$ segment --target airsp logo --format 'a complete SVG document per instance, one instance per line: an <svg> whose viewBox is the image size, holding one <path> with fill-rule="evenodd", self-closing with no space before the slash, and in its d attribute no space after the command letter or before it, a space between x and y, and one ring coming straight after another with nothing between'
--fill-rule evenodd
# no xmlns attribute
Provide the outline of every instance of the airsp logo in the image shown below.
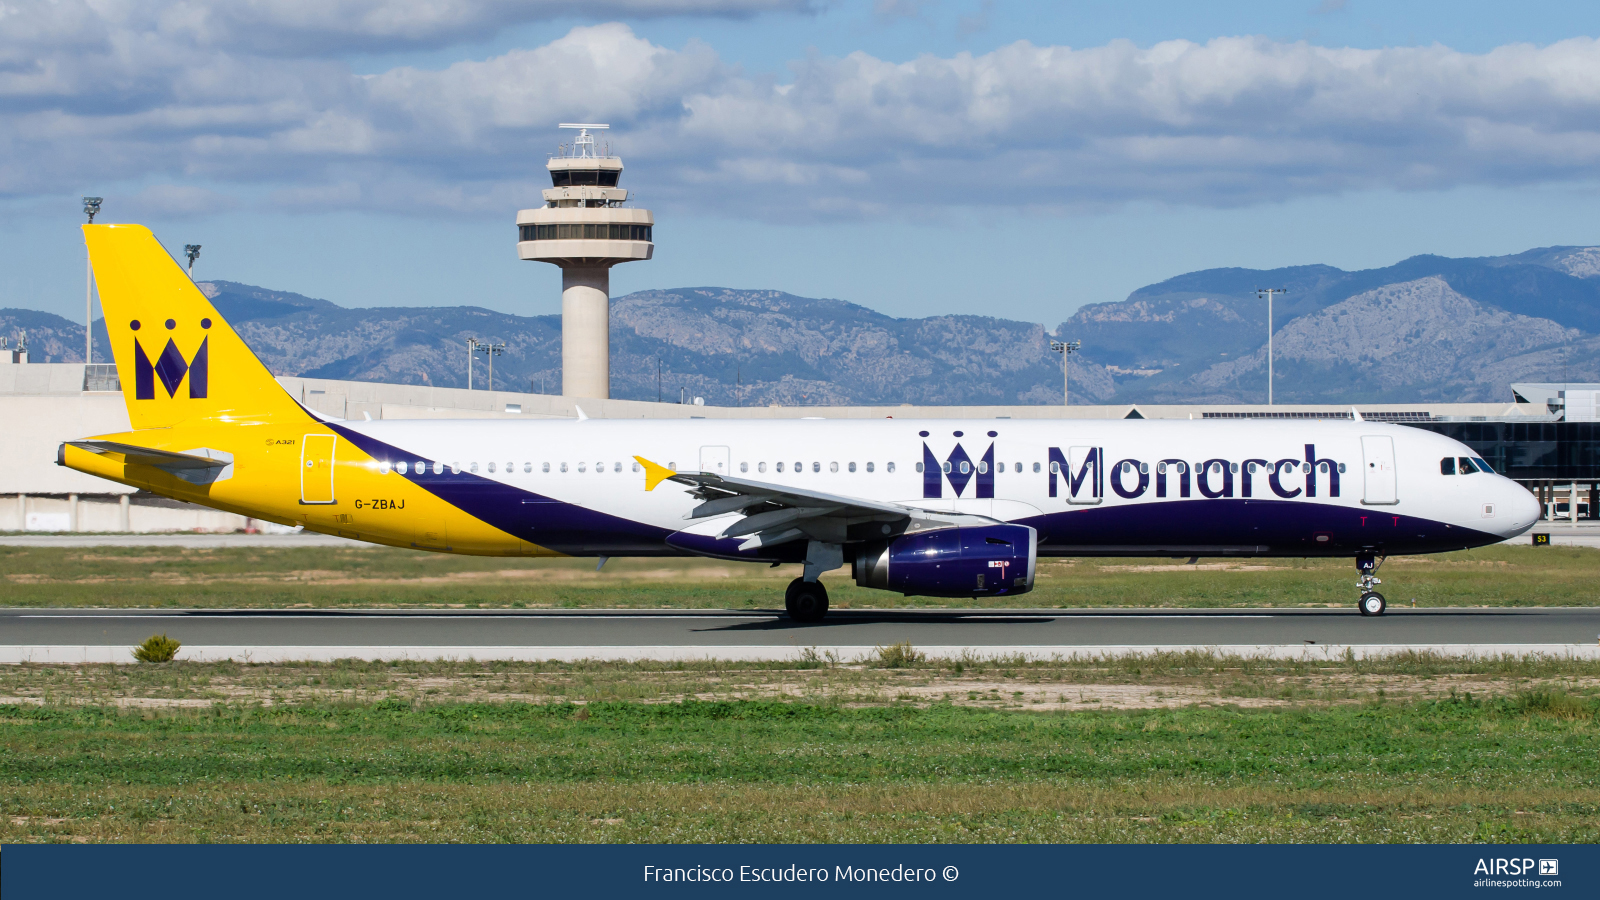
<svg viewBox="0 0 1600 900"><path fill-rule="evenodd" d="M1541 859L1537 862L1540 876L1555 876L1559 875L1559 864L1557 859Z"/></svg>

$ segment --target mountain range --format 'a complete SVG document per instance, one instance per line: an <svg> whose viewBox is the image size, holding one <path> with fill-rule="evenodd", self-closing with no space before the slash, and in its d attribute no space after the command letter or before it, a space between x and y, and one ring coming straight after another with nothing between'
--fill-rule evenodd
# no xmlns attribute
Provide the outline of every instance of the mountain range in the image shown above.
<svg viewBox="0 0 1600 900"><path fill-rule="evenodd" d="M1461 259L1420 255L1385 268L1349 271L1321 265L1265 270L1229 268L1193 272L1136 290L1124 301L1085 306L1051 331L1040 324L967 314L897 319L845 301L799 297L777 291L710 287L641 291L612 300L611 348L613 397L674 400L698 396L715 405L1060 404L1062 395L1061 359L1050 340L1082 340L1082 351L1071 361L1074 403L1262 403L1266 397L1267 310L1257 288L1286 288L1273 303L1274 396L1278 403L1509 401L1511 381L1600 381L1600 247L1545 247L1509 256ZM462 387L467 383L467 337L505 345L493 363L496 388L554 394L560 391L560 316L518 316L474 307L349 309L320 299L225 280L199 285L275 374ZM0 308L0 334L13 342L25 329L34 361L82 362L83 327L50 313ZM488 365L480 356L472 377L484 387ZM104 321L96 321L96 347L105 348Z"/></svg>

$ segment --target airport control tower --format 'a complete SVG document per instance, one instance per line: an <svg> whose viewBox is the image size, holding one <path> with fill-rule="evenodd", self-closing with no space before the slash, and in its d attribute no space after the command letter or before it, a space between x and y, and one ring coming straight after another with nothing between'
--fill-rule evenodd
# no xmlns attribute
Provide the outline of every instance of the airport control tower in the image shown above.
<svg viewBox="0 0 1600 900"><path fill-rule="evenodd" d="M563 396L609 399L609 268L622 262L650 259L653 253L653 217L649 210L623 208L629 193L617 186L623 166L620 159L596 148L592 132L609 128L604 124L563 124L559 127L577 129L579 134L546 163L554 186L543 191L544 207L520 210L516 218L519 229L518 258L553 263L562 268L562 392Z"/></svg>

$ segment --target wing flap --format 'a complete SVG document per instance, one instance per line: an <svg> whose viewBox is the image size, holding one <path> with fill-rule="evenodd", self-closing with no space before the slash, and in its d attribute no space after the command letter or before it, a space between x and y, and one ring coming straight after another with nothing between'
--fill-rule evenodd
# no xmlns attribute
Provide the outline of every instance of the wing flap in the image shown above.
<svg viewBox="0 0 1600 900"><path fill-rule="evenodd" d="M744 538L740 550L806 539L833 542L842 541L850 523L866 520L892 522L910 521L922 512L902 505L816 491L703 472L677 472L636 455L644 470L647 491L652 491L665 480L691 487L690 495L701 501L685 518L700 519L737 512L743 515L720 533L721 538Z"/></svg>

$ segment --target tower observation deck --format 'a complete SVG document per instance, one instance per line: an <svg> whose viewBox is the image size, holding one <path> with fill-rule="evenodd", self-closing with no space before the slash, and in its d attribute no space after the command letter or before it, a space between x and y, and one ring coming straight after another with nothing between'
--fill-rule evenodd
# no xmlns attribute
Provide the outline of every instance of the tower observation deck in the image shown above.
<svg viewBox="0 0 1600 900"><path fill-rule="evenodd" d="M622 262L651 259L653 252L653 215L647 210L624 207L629 193L617 186L623 167L621 159L596 148L593 132L608 129L608 124L560 124L580 132L570 144L563 144L547 164L553 186L543 191L544 206L517 212L519 259L554 263L562 268L562 332L563 396L609 399L609 268Z"/></svg>

